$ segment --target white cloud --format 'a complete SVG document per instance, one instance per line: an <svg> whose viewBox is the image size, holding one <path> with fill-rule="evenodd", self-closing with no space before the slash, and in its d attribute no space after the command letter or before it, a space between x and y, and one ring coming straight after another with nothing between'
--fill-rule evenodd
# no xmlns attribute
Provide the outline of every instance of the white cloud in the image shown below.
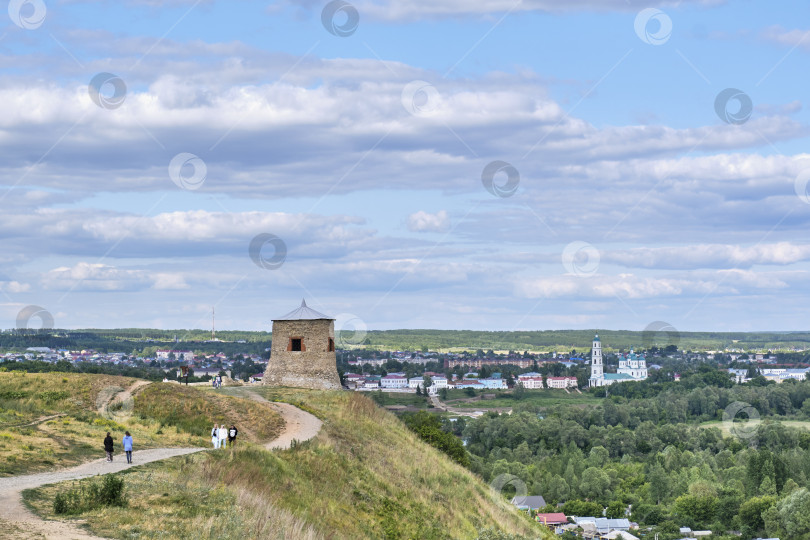
<svg viewBox="0 0 810 540"><path fill-rule="evenodd" d="M106 264L81 262L71 267L58 267L44 273L41 278L42 286L47 290L82 291L137 291L152 288L158 290L177 290L189 288L182 275L163 272L153 272L148 270L119 268Z"/></svg>
<svg viewBox="0 0 810 540"><path fill-rule="evenodd" d="M0 290L10 293L21 293L26 292L30 290L30 285L26 283L21 283L17 281L5 281L7 282L0 281Z"/></svg>
<svg viewBox="0 0 810 540"><path fill-rule="evenodd" d="M786 265L810 260L810 244L797 245L786 241L774 244L764 244L749 246L710 244L653 248L636 248L628 250L616 250L601 252L602 261L632 268L657 268L661 269L690 268L749 268L754 265Z"/></svg>
<svg viewBox="0 0 810 540"><path fill-rule="evenodd" d="M810 30L802 30L796 29L788 30L778 25L774 25L768 27L762 31L760 35L764 40L788 47L792 48L801 46L803 50L810 51Z"/></svg>
<svg viewBox="0 0 810 540"><path fill-rule="evenodd" d="M450 228L450 220L446 210L441 210L434 214L432 214L421 210L408 216L407 223L408 229L413 232L447 232Z"/></svg>
<svg viewBox="0 0 810 540"><path fill-rule="evenodd" d="M520 280L515 283L516 294L530 298L578 297L586 299L609 298L614 297L634 300L659 297L691 297L697 299L710 294L721 295L735 295L760 289L777 290L788 287L788 281L794 281L800 277L797 273L784 274L766 273L738 270L723 270L712 272L700 272L660 277L643 276L631 273L612 275L601 274L588 277L570 275L552 276ZM805 277L806 273L802 271L801 278Z"/></svg>
<svg viewBox="0 0 810 540"><path fill-rule="evenodd" d="M684 3L675 1L645 0L630 3L624 0L524 0L520 1L510 0L412 0L408 2L399 2L391 0L367 0L353 2L362 18L366 17L389 21L405 21L487 14L536 11L557 13L581 11L639 11L646 7L675 7ZM309 0L290 0L291 4L320 8L322 4L314 4ZM722 4L724 0L690 0L694 3L705 5Z"/></svg>

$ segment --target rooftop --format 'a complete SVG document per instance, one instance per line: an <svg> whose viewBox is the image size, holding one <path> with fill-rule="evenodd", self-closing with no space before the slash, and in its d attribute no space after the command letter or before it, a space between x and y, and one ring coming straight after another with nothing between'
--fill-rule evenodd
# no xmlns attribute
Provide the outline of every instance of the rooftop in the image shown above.
<svg viewBox="0 0 810 540"><path fill-rule="evenodd" d="M307 306L303 298L300 307L275 320L315 320L317 319L334 320L333 318L312 309Z"/></svg>

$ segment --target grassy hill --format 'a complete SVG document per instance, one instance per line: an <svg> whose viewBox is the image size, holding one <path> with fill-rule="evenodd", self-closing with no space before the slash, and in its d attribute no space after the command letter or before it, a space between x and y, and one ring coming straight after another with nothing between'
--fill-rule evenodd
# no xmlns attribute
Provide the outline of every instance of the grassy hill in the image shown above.
<svg viewBox="0 0 810 540"><path fill-rule="evenodd" d="M473 474L420 440L391 414L376 406L370 399L357 393L261 389L266 398L294 403L324 420L320 434L313 440L295 445L289 450L269 452L259 445L246 443L225 451L209 451L132 469L123 475L130 502L127 508L109 508L87 512L80 516L96 534L119 538L319 538L350 539L362 538L419 539L476 538L481 530L488 529L533 538L552 538L551 534L514 509L507 501ZM66 486L50 486L26 494L32 505L45 515L51 514L53 496Z"/></svg>
<svg viewBox="0 0 810 540"><path fill-rule="evenodd" d="M162 447L208 445L211 423L246 421L246 429L241 432L247 440L264 440L278 432L283 423L280 417L252 401L222 396L175 384L154 383L141 388L133 400L126 400L117 407L106 407L105 403L136 383L136 379L115 376L63 373L0 372L0 477L35 472L73 465L104 456L102 442L108 430L119 443L125 429L130 431L138 449Z"/></svg>

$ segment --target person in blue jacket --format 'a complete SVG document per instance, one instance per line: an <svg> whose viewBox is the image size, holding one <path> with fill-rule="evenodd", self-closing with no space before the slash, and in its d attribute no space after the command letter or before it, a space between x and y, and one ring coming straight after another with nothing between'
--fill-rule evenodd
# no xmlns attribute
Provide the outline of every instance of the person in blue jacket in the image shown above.
<svg viewBox="0 0 810 540"><path fill-rule="evenodd" d="M132 437L128 431L125 431L125 435L122 442L125 453L126 453L127 463L132 464L132 449L133 441Z"/></svg>

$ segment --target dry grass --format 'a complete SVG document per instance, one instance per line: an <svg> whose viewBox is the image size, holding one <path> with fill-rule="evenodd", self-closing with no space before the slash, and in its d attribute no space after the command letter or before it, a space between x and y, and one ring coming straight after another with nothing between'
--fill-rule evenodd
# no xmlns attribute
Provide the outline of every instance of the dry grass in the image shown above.
<svg viewBox="0 0 810 540"><path fill-rule="evenodd" d="M92 374L0 372L0 476L39 472L78 464L104 455L102 442L107 431L111 431L116 442L116 452L122 452L120 444L125 429L132 433L136 450L149 448L210 445L209 433L213 423L235 422L240 430L240 439L263 440L274 437L284 425L280 416L249 400L218 395L199 389L181 387L173 384L153 383L136 394L133 411L131 402L118 411L98 411L99 401L133 385L138 379ZM204 429L194 430L185 422L173 422L165 416L171 412L181 419L193 418ZM61 415L41 422L37 420L54 415Z"/></svg>
<svg viewBox="0 0 810 540"><path fill-rule="evenodd" d="M140 391L135 398L135 414L155 420L166 426L170 426L198 437L197 444L206 445L210 443L210 433L214 423L219 424L236 425L239 431L238 439L254 442L268 441L276 437L283 427L283 421L279 415L271 411L265 406L248 399L234 397L212 392L205 389L172 384L153 384Z"/></svg>
<svg viewBox="0 0 810 540"><path fill-rule="evenodd" d="M212 474L233 485L250 485L251 478L270 486L270 496L274 504L291 510L317 526L322 532L337 531L336 536L344 538L372 537L395 538L474 538L477 529L495 525L506 532L538 536L538 530L504 500L495 495L475 476L420 440L391 414L378 407L369 399L359 393L261 389L265 397L297 404L302 403L324 420L324 427L316 440L287 451L265 456L246 451L240 468L230 467L219 458L212 465Z"/></svg>
<svg viewBox="0 0 810 540"><path fill-rule="evenodd" d="M125 429L114 419L97 414L97 398L109 387L128 387L136 380L117 376L51 373L0 372L0 476L34 472L72 465L103 455L102 440L108 430L116 431ZM137 422L127 426L138 437L142 446L154 437L154 428ZM40 420L55 416L49 420Z"/></svg>
<svg viewBox="0 0 810 540"><path fill-rule="evenodd" d="M129 503L127 508L105 508L82 514L81 519L90 523L95 534L116 538L170 538L184 540L242 538L319 540L324 537L288 511L269 505L267 499L251 491L222 485L198 471L206 457L199 455L189 455L130 469L124 476ZM26 492L26 501L38 514L53 518L52 503L54 494L80 482L48 486Z"/></svg>
<svg viewBox="0 0 810 540"><path fill-rule="evenodd" d="M505 532L532 537L553 537L493 492L480 479L421 441L392 415L358 393L259 389L267 398L305 405L325 422L320 434L314 440L297 444L288 450L271 452L250 442L224 452L207 452L131 469L125 476L131 507L108 509L82 514L94 533L119 538L314 538L354 539L359 538L424 539L475 538L479 529L493 527ZM48 515L54 492L54 487L35 490L39 510Z"/></svg>

